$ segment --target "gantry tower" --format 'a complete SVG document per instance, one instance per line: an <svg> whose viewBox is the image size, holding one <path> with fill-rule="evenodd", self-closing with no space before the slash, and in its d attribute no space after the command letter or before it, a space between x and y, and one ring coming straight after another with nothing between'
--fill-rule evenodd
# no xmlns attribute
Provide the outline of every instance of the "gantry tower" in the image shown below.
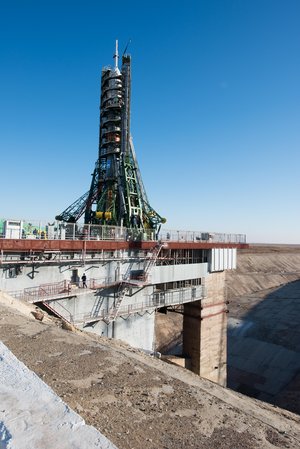
<svg viewBox="0 0 300 449"><path fill-rule="evenodd" d="M131 228L157 229L160 224L166 222L149 204L139 168L130 131L131 70L131 56L123 53L121 71L119 67L118 41L116 41L116 49L114 57L115 62L114 67L106 67L102 68L101 87L100 113L99 154L92 177L90 189L55 219L71 223L77 222L83 214L85 223L101 224L123 226Z"/></svg>

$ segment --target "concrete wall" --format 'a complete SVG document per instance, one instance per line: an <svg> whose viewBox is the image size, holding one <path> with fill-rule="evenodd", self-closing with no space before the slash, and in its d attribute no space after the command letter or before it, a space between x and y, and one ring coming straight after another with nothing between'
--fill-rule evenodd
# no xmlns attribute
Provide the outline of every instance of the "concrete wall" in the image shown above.
<svg viewBox="0 0 300 449"><path fill-rule="evenodd" d="M154 311L149 312L145 312L142 314L135 314L124 317L118 317L115 322L111 322L108 326L104 321L100 321L84 327L77 326L85 331L93 333L111 338L115 338L123 341L134 347L151 351L153 350L154 332Z"/></svg>
<svg viewBox="0 0 300 449"><path fill-rule="evenodd" d="M33 269L32 265L27 265L22 267L22 271L15 277L10 278L8 269L0 268L0 290L8 291L21 290L26 288L38 286L42 284L55 283L65 280L71 281L73 269L77 269L79 278L81 278L82 274L86 272L87 279L100 279L109 277L113 280L115 280L118 273L118 263L114 261L103 263L91 263L83 265L60 265L42 265L38 266Z"/></svg>
<svg viewBox="0 0 300 449"><path fill-rule="evenodd" d="M225 272L209 274L205 280L207 294L206 298L201 301L190 303L184 305L183 336L183 353L191 358L191 363L192 371L206 378L224 386L226 385L227 334L227 319L225 299Z"/></svg>
<svg viewBox="0 0 300 449"><path fill-rule="evenodd" d="M154 310L136 314L119 316L116 321L107 325L103 320L85 325L81 324L77 324L76 326L86 331L111 338L117 338L135 347L149 350L153 350L154 332ZM100 314L103 310L107 312L114 302L114 293L113 288L107 288L96 292L83 294L77 296L49 301L49 305L59 314L69 321L78 321L83 320L84 316ZM132 296L126 296L123 301L122 305L140 303L144 301L144 295L153 288L151 287L139 290Z"/></svg>
<svg viewBox="0 0 300 449"><path fill-rule="evenodd" d="M114 338L124 341L134 347L152 351L153 350L155 314L154 309L150 312L146 312L142 314L135 314L128 317L118 317L116 321L112 324L114 327Z"/></svg>
<svg viewBox="0 0 300 449"><path fill-rule="evenodd" d="M103 309L106 313L109 308L109 304L113 304L113 289L104 288L104 289L83 294L81 288L80 295L71 297L48 301L49 305L68 321L75 322L83 321L85 316L98 316Z"/></svg>
<svg viewBox="0 0 300 449"><path fill-rule="evenodd" d="M195 279L204 277L207 275L208 263L196 263L194 264L183 264L179 265L159 266L153 267L151 274L150 281L157 284L169 282L173 282L187 279Z"/></svg>
<svg viewBox="0 0 300 449"><path fill-rule="evenodd" d="M184 306L185 313L184 324L184 349L192 360L192 370L201 375L222 384L226 384L226 315L218 312L225 306L217 304L224 301L224 273L207 274L208 264L204 263L153 267L151 275L153 284L187 279L206 278L207 298L201 302L197 301ZM85 271L88 279L109 279L113 282L121 279L128 269L143 269L144 263L142 259L132 257L138 254L131 254L131 259L110 260L98 262L89 261L82 265L76 264L70 260L70 264L43 264L33 269L33 265L22 266L22 271L14 278L10 278L7 270L0 268L0 289L11 291L16 290L72 279L73 270L78 270L79 279ZM107 325L103 320L85 326L85 330L109 337L118 338L136 347L152 350L154 338L154 314L151 310L138 314L118 316L116 321ZM98 316L103 310L108 312L114 301L114 289L110 287L96 292L91 292L68 298L53 301L49 304L61 315L71 321L83 320L85 315ZM131 304L144 303L146 299L153 291L153 286L139 288L133 287L122 303L122 307ZM220 250L214 256L213 268L219 268L226 265L231 256L231 267L234 261L234 250ZM217 265L217 254L220 262L222 252L223 262Z"/></svg>

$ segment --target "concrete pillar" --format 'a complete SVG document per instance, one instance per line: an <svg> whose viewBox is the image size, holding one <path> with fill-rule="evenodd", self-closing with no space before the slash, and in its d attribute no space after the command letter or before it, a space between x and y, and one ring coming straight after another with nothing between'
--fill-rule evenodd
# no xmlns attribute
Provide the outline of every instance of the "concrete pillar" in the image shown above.
<svg viewBox="0 0 300 449"><path fill-rule="evenodd" d="M227 317L225 299L225 272L209 274L205 279L206 295L205 299L184 305L183 334L183 353L191 358L191 370L197 374L221 385L226 387L227 337Z"/></svg>

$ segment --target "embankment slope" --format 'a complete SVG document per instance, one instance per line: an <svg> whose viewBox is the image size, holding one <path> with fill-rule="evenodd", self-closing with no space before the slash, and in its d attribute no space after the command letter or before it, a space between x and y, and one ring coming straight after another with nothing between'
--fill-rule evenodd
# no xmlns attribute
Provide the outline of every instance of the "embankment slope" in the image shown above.
<svg viewBox="0 0 300 449"><path fill-rule="evenodd" d="M243 250L238 250L237 265L237 269L233 271L227 271L227 293L229 301L235 297L280 286L296 280L300 278L300 247L297 245L278 245L274 246L264 245L250 245L249 249Z"/></svg>
<svg viewBox="0 0 300 449"><path fill-rule="evenodd" d="M300 246L290 246L278 245L269 247L253 245L247 250L238 251L238 267L236 271L227 273L227 297L229 301L228 338L228 386L238 391L283 407L300 414L300 394L299 390L300 378Z"/></svg>
<svg viewBox="0 0 300 449"><path fill-rule="evenodd" d="M121 449L146 448L179 449L183 447L207 449L235 447L249 449L260 448L300 448L300 422L297 416L218 386L178 367L172 366L148 356L121 343L81 332L69 332L58 327L56 323L47 323L35 321L5 305L0 305L0 337L8 348L32 370L38 374L67 404L84 418L87 424L95 426L99 430Z"/></svg>

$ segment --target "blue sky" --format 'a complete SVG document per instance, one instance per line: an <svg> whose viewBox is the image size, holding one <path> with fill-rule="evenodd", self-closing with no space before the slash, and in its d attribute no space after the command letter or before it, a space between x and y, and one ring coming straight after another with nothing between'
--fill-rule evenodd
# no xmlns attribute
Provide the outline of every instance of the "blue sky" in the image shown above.
<svg viewBox="0 0 300 449"><path fill-rule="evenodd" d="M299 223L300 161L300 2L296 0L282 0L114 1L28 1L0 0L0 108L1 190L0 217L13 218L51 219L88 190L98 148L100 78L102 65L113 64L114 42L118 37L121 51L131 38L129 50L132 56L132 134L142 174L151 205L168 220L165 228L246 233L249 242L277 242L300 243Z"/></svg>

